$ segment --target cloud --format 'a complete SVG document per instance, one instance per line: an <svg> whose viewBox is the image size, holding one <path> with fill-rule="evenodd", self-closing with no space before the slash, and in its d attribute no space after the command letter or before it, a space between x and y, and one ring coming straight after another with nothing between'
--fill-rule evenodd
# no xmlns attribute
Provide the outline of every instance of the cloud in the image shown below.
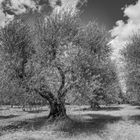
<svg viewBox="0 0 140 140"><path fill-rule="evenodd" d="M35 9L36 7L36 3L32 0L0 0L0 26L4 26L6 21L13 19L13 15L17 15L25 12L29 9Z"/></svg>
<svg viewBox="0 0 140 140"><path fill-rule="evenodd" d="M131 5L125 8L124 11L124 15L129 17L129 19L130 19L136 23L140 22L140 0L134 5Z"/></svg>
<svg viewBox="0 0 140 140"><path fill-rule="evenodd" d="M62 4L62 7L67 7L68 8L68 7L77 7L77 6L79 7L83 5L87 2L87 0L52 0L53 2L52 3L54 3L54 1L61 1ZM50 0L51 1L51 0Z"/></svg>
<svg viewBox="0 0 140 140"><path fill-rule="evenodd" d="M114 50L112 57L114 59L118 59L120 49L122 49L125 45L125 44L129 42L130 38L134 33L138 33L138 32L140 29L140 0L138 0L138 2L136 4L127 6L123 8L124 16L128 18L127 21L120 20L116 22L116 26L109 32L111 32L111 36L114 38L109 44L111 45Z"/></svg>
<svg viewBox="0 0 140 140"><path fill-rule="evenodd" d="M4 1L0 0L2 1L1 4L2 9L9 14L13 14L12 13L17 15L22 13L26 12L27 9L35 9L36 7L36 3L32 0L2 0Z"/></svg>
<svg viewBox="0 0 140 140"><path fill-rule="evenodd" d="M4 26L5 24L5 16L1 10L0 11L0 26Z"/></svg>
<svg viewBox="0 0 140 140"><path fill-rule="evenodd" d="M24 13L28 10L32 9L33 10L37 10L42 13L45 14L53 10L56 11L67 9L69 9L73 8L74 11L77 7L77 5L81 5L87 1L88 0L0 0L0 26L4 24L7 19L8 18L12 17L13 19L13 16L8 16L11 15L18 15ZM5 17L3 13L6 13L6 17Z"/></svg>
<svg viewBox="0 0 140 140"><path fill-rule="evenodd" d="M125 17L127 17L127 19L126 21L120 20L116 22L116 26L110 31L111 35L113 38L109 43L111 46L113 50L113 52L111 58L116 61L117 66L118 76L120 80L120 84L122 85L122 90L125 92L127 88L126 87L125 79L126 77L124 70L125 72L125 63L121 60L123 59L121 55L120 54L121 49L123 49L127 43L131 43L130 41L130 37L135 33L139 33L140 29L140 0L139 0L134 4L130 4L132 5L127 6L122 9Z"/></svg>
<svg viewBox="0 0 140 140"><path fill-rule="evenodd" d="M57 12L61 10L63 11L64 9L64 11L67 10L73 10L74 13L82 6L86 3L87 3L87 0L61 0L62 5L60 6L56 6L54 10L54 12Z"/></svg>

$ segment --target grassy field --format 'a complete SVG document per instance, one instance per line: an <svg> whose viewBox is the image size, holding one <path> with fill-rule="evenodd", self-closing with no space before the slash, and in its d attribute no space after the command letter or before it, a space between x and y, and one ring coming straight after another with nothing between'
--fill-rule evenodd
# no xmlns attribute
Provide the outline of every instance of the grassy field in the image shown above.
<svg viewBox="0 0 140 140"><path fill-rule="evenodd" d="M24 112L18 108L10 108L6 107L0 108L0 140L56 140L54 139L61 140L140 140L140 107L138 106L123 105L115 106L105 107L98 111L92 111L88 109L88 106L67 106L67 113L70 119L66 120L67 121L62 121L58 124L51 124L47 122L46 117L50 110L46 107L43 108L43 110L35 112Z"/></svg>

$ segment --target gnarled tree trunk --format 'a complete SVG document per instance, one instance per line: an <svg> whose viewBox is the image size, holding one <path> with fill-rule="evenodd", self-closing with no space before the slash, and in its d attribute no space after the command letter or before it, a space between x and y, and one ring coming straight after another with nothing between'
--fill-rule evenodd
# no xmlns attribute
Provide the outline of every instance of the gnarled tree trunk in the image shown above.
<svg viewBox="0 0 140 140"><path fill-rule="evenodd" d="M56 98L52 93L48 91L43 91L45 92L39 92L39 94L49 102L50 109L50 113L49 114L48 119L53 120L63 119L67 117L66 112L65 106L63 101L59 99Z"/></svg>
<svg viewBox="0 0 140 140"><path fill-rule="evenodd" d="M61 84L57 93L58 93L56 98L51 91L46 91L48 90L46 86L46 89L41 89L41 91L39 91L39 94L49 102L50 108L50 113L48 117L48 119L55 120L59 119L63 119L67 118L65 105L63 104L65 103L64 98L66 93L70 88L71 90L71 86L65 89L65 74L61 68L57 66L58 67L56 67L60 75L61 79Z"/></svg>
<svg viewBox="0 0 140 140"><path fill-rule="evenodd" d="M100 106L98 102L94 101L90 101L90 106L92 110L99 110L100 108Z"/></svg>
<svg viewBox="0 0 140 140"><path fill-rule="evenodd" d="M61 102L61 104L59 101L55 100L53 102L49 103L50 105L50 113L48 117L48 118L53 119L62 119L66 118L67 114L66 116L66 110L64 105L65 104Z"/></svg>

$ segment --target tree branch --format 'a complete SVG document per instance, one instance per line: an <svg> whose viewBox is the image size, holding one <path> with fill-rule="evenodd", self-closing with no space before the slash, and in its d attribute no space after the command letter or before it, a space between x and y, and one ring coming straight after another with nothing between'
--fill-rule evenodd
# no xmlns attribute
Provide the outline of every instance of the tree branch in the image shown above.
<svg viewBox="0 0 140 140"><path fill-rule="evenodd" d="M47 91L42 90L44 91L42 91L37 89L33 89L35 90L35 92L39 93L40 96L45 99L49 101L49 103L54 102L56 99L52 93L53 92Z"/></svg>
<svg viewBox="0 0 140 140"><path fill-rule="evenodd" d="M60 74L61 78L61 83L60 87L58 91L58 98L62 96L61 93L62 95L62 91L65 85L65 75L62 69L60 68L62 67L57 66L57 68Z"/></svg>
<svg viewBox="0 0 140 140"><path fill-rule="evenodd" d="M63 91L61 96L64 97L68 91L77 86L78 86L77 80L76 82L75 82L70 85L65 89Z"/></svg>

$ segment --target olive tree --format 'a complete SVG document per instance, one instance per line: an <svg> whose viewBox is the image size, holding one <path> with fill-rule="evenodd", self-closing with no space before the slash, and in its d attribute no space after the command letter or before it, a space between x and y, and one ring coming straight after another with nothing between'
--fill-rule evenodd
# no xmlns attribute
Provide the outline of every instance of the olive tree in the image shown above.
<svg viewBox="0 0 140 140"><path fill-rule="evenodd" d="M65 101L65 96L67 92L75 86L77 78L73 78L74 76L73 67L73 63L79 51L79 47L74 44L74 41L80 29L80 20L78 15L77 14L73 14L72 11L60 11L57 13L53 13L49 16L45 18L44 22L38 22L36 25L38 29L35 36L37 36L36 47L36 66L35 64L36 73L32 79L35 86L34 85L34 90L47 100L50 106L50 113L48 117L53 119L60 118L65 118L66 116L66 110L64 105Z"/></svg>
<svg viewBox="0 0 140 140"><path fill-rule="evenodd" d="M93 91L100 91L94 89L101 89L101 84L100 80L103 76L102 77L103 68L106 64L107 60L110 50L106 44L108 40L106 32L99 27L97 23L91 22L87 25L82 25L80 20L78 11L74 12L70 10L59 10L61 11L54 12L48 16L44 17L35 24L29 26L20 21L21 20L16 19L11 22L1 30L1 57L5 67L8 80L16 83L23 91L21 95L26 99L31 97L35 95L36 93L40 95L49 103L50 107L50 113L48 117L51 119L66 118L65 99L66 93L74 88L80 91L82 94L83 88L88 90L88 94L94 95ZM35 26L32 29L31 26ZM86 91L83 95L85 95Z"/></svg>
<svg viewBox="0 0 140 140"><path fill-rule="evenodd" d="M69 90L77 89L81 92L82 88L84 87L83 84L90 82L96 77L98 77L98 71L103 64L101 61L105 60L111 50L106 46L107 40L106 32L100 29L97 23L91 22L87 25L82 25L80 21L79 14L69 10L67 11L60 11L57 13L52 13L50 16L46 17L45 22L38 22L36 26L40 29L36 33L38 36L38 40L36 43L37 52L37 56L38 69L37 67L38 75L33 79L37 79L36 86L35 90L44 98L49 102L50 106L50 111L49 118L53 118L53 119L66 117L66 111L64 103L65 103L65 97ZM95 84L91 84L91 87L94 88L98 85Z"/></svg>
<svg viewBox="0 0 140 140"><path fill-rule="evenodd" d="M130 102L135 102L135 103L139 102L140 98L139 91L140 91L139 87L140 83L140 46L139 48L140 44L140 35L138 34L134 34L134 35L130 37L130 42L126 44L125 48L122 50L122 54L124 58L126 65L125 63L126 72L126 76L125 80L126 78L127 92L127 97L126 97L128 101L128 102L132 103Z"/></svg>
<svg viewBox="0 0 140 140"><path fill-rule="evenodd" d="M107 81L107 76L109 76L109 74L108 70L110 70L109 63L110 62L109 58L111 51L110 47L106 45L108 41L108 34L104 28L99 26L97 22L93 21L95 22L90 22L80 30L79 36L76 41L76 43L80 46L82 50L78 57L77 62L76 68L77 72L80 76L79 85L79 93L81 93L85 99L89 101L89 103L93 109L99 108L99 100L104 98L105 96L105 84L110 81L108 79Z"/></svg>

